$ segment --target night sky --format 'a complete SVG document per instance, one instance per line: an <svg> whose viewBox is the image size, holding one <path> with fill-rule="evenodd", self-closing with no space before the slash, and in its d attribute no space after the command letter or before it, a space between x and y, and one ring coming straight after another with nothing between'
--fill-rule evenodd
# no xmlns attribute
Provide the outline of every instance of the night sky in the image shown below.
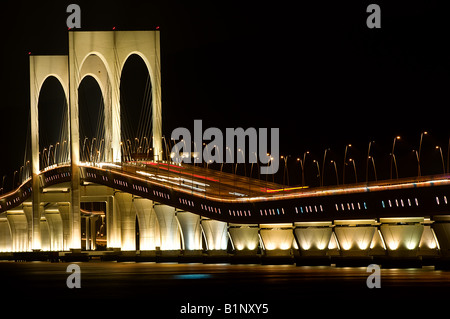
<svg viewBox="0 0 450 319"><path fill-rule="evenodd" d="M81 30L153 30L158 26L161 31L161 55L163 134L169 136L174 128L182 126L192 128L194 119L203 119L203 127L280 128L280 153L297 157L307 150L311 152L309 167L314 159L322 161L324 149L330 147L329 158L336 160L341 173L345 144L353 144L348 156L356 159L359 176L364 176L367 149L369 141L376 140L372 155L376 158L379 178L388 177L386 169L393 138L399 134L402 138L396 147L400 176L412 176L416 171L412 150L417 149L421 132L430 132L423 140L422 157L423 174L442 173L442 166L435 145L442 146L445 162L450 132L447 122L449 113L450 59L448 8L443 6L443 1L364 1L264 1L127 1L3 1L1 12L1 73L2 80L0 110L0 178L5 174L11 183L13 171L23 165L29 110L29 54L68 54L67 4L76 3L81 7ZM63 102L59 86L50 84L42 98L49 113ZM369 29L366 25L367 7L371 2L381 6L381 29ZM127 70L129 79L136 73L136 84L127 79L129 87L141 87L144 80L138 62ZM91 119L82 119L86 126L95 126L95 108ZM130 92L127 104L140 104ZM48 124L46 130L50 140L53 133ZM87 91L95 91L95 87L86 83ZM92 105L99 105L93 92ZM132 116L130 122L139 120Z"/></svg>

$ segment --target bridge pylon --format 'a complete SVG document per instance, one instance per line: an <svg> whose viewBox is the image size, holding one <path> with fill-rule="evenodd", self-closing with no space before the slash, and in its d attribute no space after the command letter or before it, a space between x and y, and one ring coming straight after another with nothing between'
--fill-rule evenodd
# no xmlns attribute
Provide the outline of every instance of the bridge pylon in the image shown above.
<svg viewBox="0 0 450 319"><path fill-rule="evenodd" d="M80 160L78 89L81 82L86 76L92 76L98 83L102 93L105 108L104 129L104 136L105 162L121 162L122 155L121 144L120 95L120 80L122 71L126 61L131 55L136 54L144 61L150 76L152 88L152 120L152 125L154 160L162 160L161 84L160 67L160 31L69 31L69 50L68 55L39 56L30 54L30 87L32 179L33 194L32 198L33 206L31 217L31 250L41 250L40 236L41 202L40 197L42 190L40 178L39 143L39 120L38 103L42 85L47 78L53 76L60 82L63 88L68 106L67 113L69 133L71 172L71 194L69 220L71 226L68 243L69 249L81 250L80 182L80 174L79 170Z"/></svg>

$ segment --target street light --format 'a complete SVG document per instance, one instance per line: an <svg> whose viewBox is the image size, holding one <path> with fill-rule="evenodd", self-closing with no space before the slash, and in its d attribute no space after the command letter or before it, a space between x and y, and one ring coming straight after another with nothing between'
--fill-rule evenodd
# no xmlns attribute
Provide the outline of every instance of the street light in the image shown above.
<svg viewBox="0 0 450 319"><path fill-rule="evenodd" d="M326 158L327 151L331 149L329 148L327 148L326 150L325 148L323 162L322 167L321 182L321 186L323 186L324 170L324 169Z"/></svg>
<svg viewBox="0 0 450 319"><path fill-rule="evenodd" d="M332 160L331 161L331 162L334 166L336 178L336 182L338 186L339 185L338 176L337 168L336 166L336 162Z"/></svg>
<svg viewBox="0 0 450 319"><path fill-rule="evenodd" d="M419 145L419 149L418 153L419 163L420 161L421 152L422 144L423 136L429 134L427 133L429 132L425 131L421 133Z"/></svg>
<svg viewBox="0 0 450 319"><path fill-rule="evenodd" d="M344 154L343 169L343 186L345 183L345 170L346 162L346 158L348 147L350 147L353 145L349 144L347 145L346 145Z"/></svg>
<svg viewBox="0 0 450 319"><path fill-rule="evenodd" d="M375 164L374 159L372 156L369 156L368 159L371 159L372 164L374 171L375 181L377 181L377 176ZM366 178L366 182L368 182L368 178Z"/></svg>
<svg viewBox="0 0 450 319"><path fill-rule="evenodd" d="M413 150L413 153L415 153L417 161L418 171L418 172L417 176L420 177L421 175L420 164L420 160L418 152L415 150Z"/></svg>
<svg viewBox="0 0 450 319"><path fill-rule="evenodd" d="M440 151L441 160L442 162L443 173L444 175L446 171L445 170L444 160L442 150L443 149L439 146L434 147Z"/></svg>
<svg viewBox="0 0 450 319"><path fill-rule="evenodd" d="M51 149L53 148L53 145L50 145L49 148L47 156L48 167L49 166L51 165L50 162Z"/></svg>
<svg viewBox="0 0 450 319"><path fill-rule="evenodd" d="M351 157L349 160L349 163L350 161L353 165L354 172L355 178L355 183L357 183L357 174L355 160L354 161Z"/></svg>
<svg viewBox="0 0 450 319"><path fill-rule="evenodd" d="M375 143L375 141L370 141L368 147L368 149L366 161L366 184L368 181L368 170L369 164L369 160L371 157L373 162L373 157L370 156L370 152L372 143Z"/></svg>
<svg viewBox="0 0 450 319"><path fill-rule="evenodd" d="M391 154L390 169L390 179L392 179L392 165L393 161L395 162L396 170L397 172L397 166L395 158L394 152L396 141L396 140L400 140L401 137L400 136L396 136L393 141L392 150L390 156ZM397 179L398 177L398 171L397 173Z"/></svg>
<svg viewBox="0 0 450 319"><path fill-rule="evenodd" d="M318 172L317 176L319 180L319 185L322 186L321 181L321 175L318 161L317 160L313 160L313 163L315 163L317 168L317 172Z"/></svg>
<svg viewBox="0 0 450 319"><path fill-rule="evenodd" d="M287 184L289 187L289 178L287 164L287 160L289 156L290 158L290 155L285 156L281 155L280 158L283 159L284 159L285 164L283 172L283 187L284 189L285 181L285 173L287 176Z"/></svg>

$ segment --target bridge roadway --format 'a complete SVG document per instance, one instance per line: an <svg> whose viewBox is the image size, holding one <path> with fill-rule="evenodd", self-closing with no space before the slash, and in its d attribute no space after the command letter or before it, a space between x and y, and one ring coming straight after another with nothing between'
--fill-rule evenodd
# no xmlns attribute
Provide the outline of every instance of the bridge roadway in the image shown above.
<svg viewBox="0 0 450 319"><path fill-rule="evenodd" d="M347 185L316 188L287 187L264 180L254 179L192 165L176 165L164 163L142 162L121 164L95 163L83 163L79 165L82 185L99 184L213 219L233 223L245 224L284 223L362 219L371 219L387 217L430 217L450 214L450 176L444 175ZM19 205L31 196L32 189L30 178L18 188L0 197L0 214ZM61 165L44 170L40 175L42 188L71 181L70 165Z"/></svg>

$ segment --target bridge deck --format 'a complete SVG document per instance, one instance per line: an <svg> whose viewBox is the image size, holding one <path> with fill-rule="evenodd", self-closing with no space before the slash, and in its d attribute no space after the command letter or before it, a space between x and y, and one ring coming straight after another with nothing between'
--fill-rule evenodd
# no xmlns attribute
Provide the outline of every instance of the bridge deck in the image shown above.
<svg viewBox="0 0 450 319"><path fill-rule="evenodd" d="M383 217L410 217L449 214L450 210L450 178L445 175L422 177L418 179L393 180L369 183L306 189L293 187L287 187L264 180L259 180L190 165L177 166L161 163L143 162L119 165L111 164L80 164L82 185L99 184L214 219L235 223L250 224L255 223L291 223L295 222L352 219L371 219ZM32 191L30 179L17 189L0 197L0 213L14 208L30 197ZM71 180L70 166L63 165L41 172L41 183L44 188Z"/></svg>

